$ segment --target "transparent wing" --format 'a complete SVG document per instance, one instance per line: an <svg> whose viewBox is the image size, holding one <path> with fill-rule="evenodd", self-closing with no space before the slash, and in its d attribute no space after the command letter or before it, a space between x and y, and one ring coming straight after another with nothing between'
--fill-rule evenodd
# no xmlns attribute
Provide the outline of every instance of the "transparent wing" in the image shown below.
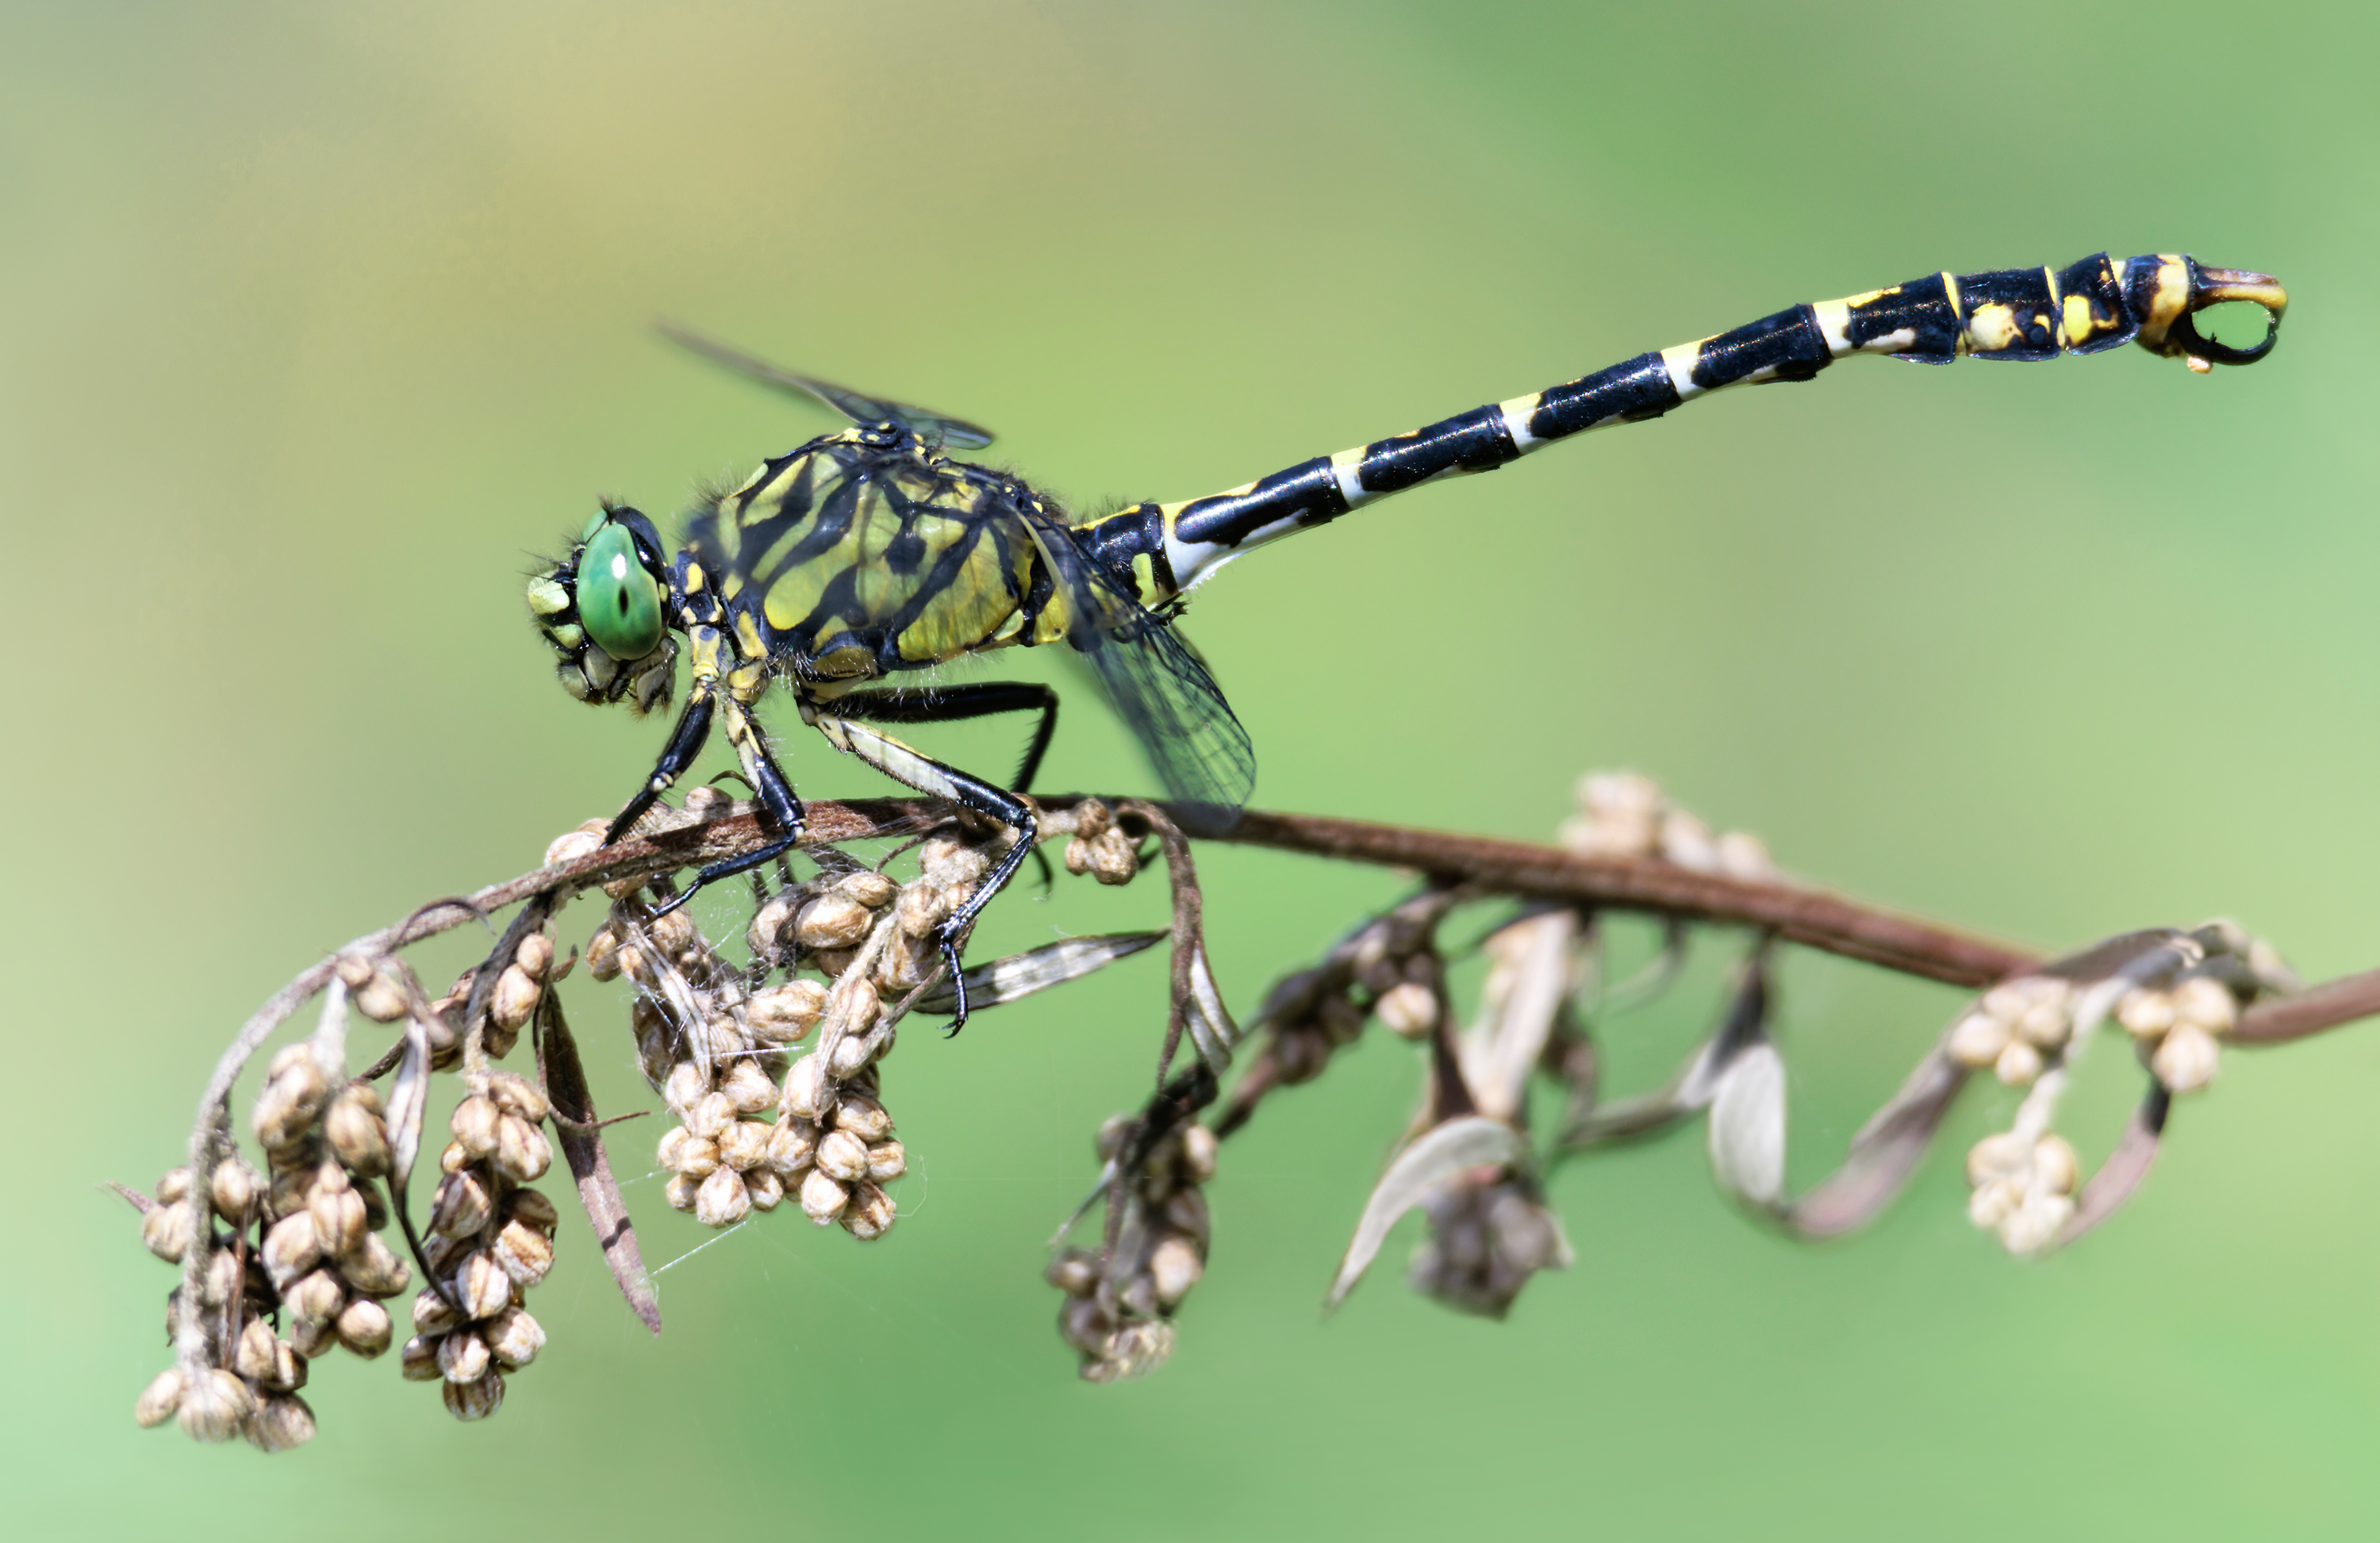
<svg viewBox="0 0 2380 1543"><path fill-rule="evenodd" d="M1027 509L1025 517L1070 607L1069 642L1089 665L1110 704L1144 747L1177 807L1177 819L1192 833L1219 834L1235 824L1256 784L1256 762L1252 743L1196 650L1164 618L1150 613L1115 578L1085 557L1064 522L1044 512Z"/></svg>
<svg viewBox="0 0 2380 1543"><path fill-rule="evenodd" d="M993 432L978 425L906 404L876 397L780 368L662 319L655 323L658 331L672 341L706 358L772 388L809 397L857 424L896 421L932 442L960 449L979 449L992 443Z"/></svg>

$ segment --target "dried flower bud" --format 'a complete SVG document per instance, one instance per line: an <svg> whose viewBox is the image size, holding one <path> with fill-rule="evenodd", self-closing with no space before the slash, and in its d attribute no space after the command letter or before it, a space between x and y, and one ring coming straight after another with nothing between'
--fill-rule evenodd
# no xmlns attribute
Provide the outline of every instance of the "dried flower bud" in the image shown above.
<svg viewBox="0 0 2380 1543"><path fill-rule="evenodd" d="M890 1183L905 1173L905 1149L899 1141L885 1141L868 1148L867 1178L879 1185Z"/></svg>
<svg viewBox="0 0 2380 1543"><path fill-rule="evenodd" d="M491 1417L501 1408L504 1391L504 1380L501 1372L492 1368L477 1381L468 1383L445 1382L442 1390L444 1405L456 1420L468 1422Z"/></svg>
<svg viewBox="0 0 2380 1543"><path fill-rule="evenodd" d="M607 982L616 979L622 972L622 962L619 957L621 943L619 937L607 923L589 938L583 956L591 978L599 982Z"/></svg>
<svg viewBox="0 0 2380 1543"><path fill-rule="evenodd" d="M781 939L783 929L791 922L800 900L793 892L784 892L771 897L760 906L747 930L747 943L755 959L769 963L775 961L782 946Z"/></svg>
<svg viewBox="0 0 2380 1543"><path fill-rule="evenodd" d="M1164 1203L1161 1215L1169 1227L1191 1238L1203 1252L1208 1243L1211 1228L1210 1212L1204 1195L1196 1188L1184 1188L1175 1191Z"/></svg>
<svg viewBox="0 0 2380 1543"><path fill-rule="evenodd" d="M362 1197L352 1189L334 1191L318 1187L310 1200L309 1210L313 1221L320 1253L335 1257L357 1247L367 1230L367 1213Z"/></svg>
<svg viewBox="0 0 2380 1543"><path fill-rule="evenodd" d="M533 1318L523 1309L512 1307L500 1314L480 1330L497 1362L507 1368L516 1368L529 1365L546 1341L545 1332Z"/></svg>
<svg viewBox="0 0 2380 1543"><path fill-rule="evenodd" d="M2201 1090L2210 1083L2217 1068L2218 1044L2208 1031L2193 1022L2179 1019L2172 1029L2166 1034L2151 1060L2152 1070L2168 1089L2178 1094Z"/></svg>
<svg viewBox="0 0 2380 1543"><path fill-rule="evenodd" d="M1992 1179L2016 1177L2024 1172L2032 1155L2022 1141L2011 1133L2004 1132L1987 1136L1977 1142L1968 1155L1965 1172L1970 1185L1980 1185Z"/></svg>
<svg viewBox="0 0 2380 1543"><path fill-rule="evenodd" d="M487 1093L502 1112L515 1115L533 1125L542 1124L549 1116L552 1108L544 1093L528 1078L514 1072L499 1070L489 1074Z"/></svg>
<svg viewBox="0 0 2380 1543"><path fill-rule="evenodd" d="M244 1428L249 1440L264 1452L274 1453L292 1450L313 1439L317 1428L310 1407L292 1392L263 1399Z"/></svg>
<svg viewBox="0 0 2380 1543"><path fill-rule="evenodd" d="M733 1112L739 1115L752 1115L774 1110L782 1092L774 1080L753 1060L747 1057L735 1062L723 1081L721 1090Z"/></svg>
<svg viewBox="0 0 2380 1543"><path fill-rule="evenodd" d="M367 1297L383 1298L402 1294L410 1282L410 1267L376 1233L367 1233L358 1246L336 1261L340 1275L354 1291Z"/></svg>
<svg viewBox="0 0 2380 1543"><path fill-rule="evenodd" d="M464 1258L452 1284L456 1304L469 1319L482 1319L492 1316L509 1303L512 1281L492 1252L476 1249Z"/></svg>
<svg viewBox="0 0 2380 1543"><path fill-rule="evenodd" d="M274 1224L267 1233L261 1252L262 1261L275 1287L284 1287L313 1268L322 1256L322 1242L315 1220L308 1210L296 1211Z"/></svg>
<svg viewBox="0 0 2380 1543"><path fill-rule="evenodd" d="M948 837L935 837L922 844L918 850L921 874L942 885L969 882L981 877L990 868L990 857L975 846Z"/></svg>
<svg viewBox="0 0 2380 1543"><path fill-rule="evenodd" d="M209 1442L224 1442L238 1433L254 1410L253 1397L239 1378L228 1370L213 1367L195 1379L184 1391L176 1410L181 1429L194 1440Z"/></svg>
<svg viewBox="0 0 2380 1543"><path fill-rule="evenodd" d="M699 941L693 916L682 907L660 916L646 918L642 924L649 940L666 956L674 959L697 946Z"/></svg>
<svg viewBox="0 0 2380 1543"><path fill-rule="evenodd" d="M850 1197L849 1190L813 1166L804 1179L799 1193L800 1203L806 1214L818 1225L827 1225L840 1216Z"/></svg>
<svg viewBox="0 0 2380 1543"><path fill-rule="evenodd" d="M870 908L846 893L831 892L813 900L801 909L795 923L795 939L803 948L812 950L827 950L852 947L864 939L872 921Z"/></svg>
<svg viewBox="0 0 2380 1543"><path fill-rule="evenodd" d="M702 1180L689 1174L674 1174L664 1186L664 1197L667 1204L674 1209L683 1212L691 1212L695 1208L697 1196Z"/></svg>
<svg viewBox="0 0 2380 1543"><path fill-rule="evenodd" d="M487 1343L474 1330L464 1329L448 1333L439 1341L438 1364L442 1375L448 1382L462 1383L475 1381L488 1370L492 1357Z"/></svg>
<svg viewBox="0 0 2380 1543"><path fill-rule="evenodd" d="M1971 1221L1979 1228L1996 1229L2022 1204L2024 1194L2022 1185L2011 1178L1994 1178L1977 1186L1970 1197L1969 1214Z"/></svg>
<svg viewBox="0 0 2380 1543"><path fill-rule="evenodd" d="M717 1164L716 1145L696 1136L683 1125L672 1127L663 1134L657 1145L656 1159L660 1167L674 1173L693 1173L698 1177L705 1177Z"/></svg>
<svg viewBox="0 0 2380 1543"><path fill-rule="evenodd" d="M352 991L351 1002L358 1013L375 1022L393 1023L406 1016L407 1002L405 987L392 962L383 960L377 964L369 978Z"/></svg>
<svg viewBox="0 0 2380 1543"><path fill-rule="evenodd" d="M892 1048L892 1035L888 1032L880 1036L874 1033L856 1033L845 1036L834 1045L830 1061L830 1073L838 1079L855 1078L869 1064Z"/></svg>
<svg viewBox="0 0 2380 1543"><path fill-rule="evenodd" d="M317 1269L298 1279L283 1294L284 1304L298 1321L325 1322L336 1317L347 1302L347 1293L344 1283L332 1270Z"/></svg>
<svg viewBox="0 0 2380 1543"><path fill-rule="evenodd" d="M1996 1074L2004 1084L2013 1087L2029 1084L2038 1076L2043 1068L2041 1053L2031 1044L2022 1039L2014 1039L2006 1047L1995 1063Z"/></svg>
<svg viewBox="0 0 2380 1543"><path fill-rule="evenodd" d="M863 1181L852 1190L849 1201L838 1220L852 1235L861 1241L873 1241L891 1229L898 1214L889 1195L877 1185Z"/></svg>
<svg viewBox="0 0 2380 1543"><path fill-rule="evenodd" d="M368 1083L353 1082L341 1088L326 1104L322 1117L323 1136L331 1149L346 1168L364 1176L378 1176L390 1172L391 1156L381 1100Z"/></svg>
<svg viewBox="0 0 2380 1543"><path fill-rule="evenodd" d="M249 1380L261 1381L271 1379L275 1370L277 1339L271 1324L261 1318L249 1320L242 1330L236 1343L231 1359L232 1369Z"/></svg>
<svg viewBox="0 0 2380 1543"><path fill-rule="evenodd" d="M1138 1127L1137 1116L1130 1113L1117 1113L1103 1121L1095 1135L1095 1151L1102 1162L1116 1159Z"/></svg>
<svg viewBox="0 0 2380 1543"><path fill-rule="evenodd" d="M197 1236L198 1221L195 1207L186 1199L176 1203L152 1205L141 1220L141 1235L144 1245L153 1254L168 1262L179 1263Z"/></svg>
<svg viewBox="0 0 2380 1543"><path fill-rule="evenodd" d="M2201 976L2181 980L2172 991L2176 1023L2192 1025L2213 1036L2228 1032L2237 1022L2238 1004L2230 990L2216 979Z"/></svg>
<svg viewBox="0 0 2380 1543"><path fill-rule="evenodd" d="M1438 1007L1436 993L1427 986L1408 980L1390 989L1375 1002L1373 1011L1384 1026L1402 1039L1418 1041L1427 1039L1437 1027Z"/></svg>
<svg viewBox="0 0 2380 1543"><path fill-rule="evenodd" d="M1948 1037L1947 1052L1953 1061L1969 1068L1983 1069L1995 1065L2013 1038L2010 1023L1985 1010L1970 1011L1956 1023Z"/></svg>
<svg viewBox="0 0 2380 1543"><path fill-rule="evenodd" d="M772 1129L770 1125L751 1121L738 1121L730 1124L719 1138L716 1147L719 1164L739 1172L753 1168L764 1160Z"/></svg>
<svg viewBox="0 0 2380 1543"><path fill-rule="evenodd" d="M135 1420L142 1428L152 1428L173 1417L181 1402L185 1385L183 1374L177 1369L170 1367L159 1374L143 1391L136 1402Z"/></svg>
<svg viewBox="0 0 2380 1543"><path fill-rule="evenodd" d="M176 1204L188 1197L192 1188L192 1171L187 1167L177 1167L165 1172L157 1182L153 1197L161 1205Z"/></svg>
<svg viewBox="0 0 2380 1543"><path fill-rule="evenodd" d="M1201 1277L1204 1266L1197 1250L1187 1239L1172 1235L1160 1242L1150 1254L1148 1269L1158 1304L1168 1310L1178 1305Z"/></svg>
<svg viewBox="0 0 2380 1543"><path fill-rule="evenodd" d="M923 939L930 935L949 913L946 892L941 886L920 881L905 886L901 892L896 909L896 926L902 935L911 939Z"/></svg>
<svg viewBox="0 0 2380 1543"><path fill-rule="evenodd" d="M242 1159L233 1156L221 1160L213 1169L210 1181L210 1197L215 1212L236 1227L247 1220L264 1187L262 1176Z"/></svg>
<svg viewBox="0 0 2380 1543"><path fill-rule="evenodd" d="M817 980L804 979L758 991L747 1004L746 1018L755 1036L765 1045L784 1045L795 1043L806 1036L823 1014L827 993L825 986Z"/></svg>
<svg viewBox="0 0 2380 1543"><path fill-rule="evenodd" d="M699 1066L691 1061L678 1063L672 1070L662 1091L667 1107L684 1116L694 1108L710 1090L708 1078Z"/></svg>
<svg viewBox="0 0 2380 1543"><path fill-rule="evenodd" d="M761 1165L743 1174L748 1197L753 1209L765 1212L773 1209L783 1199L785 1192L783 1180L771 1169Z"/></svg>
<svg viewBox="0 0 2380 1543"><path fill-rule="evenodd" d="M386 1351L394 1335L391 1317L382 1304L369 1298L358 1298L348 1303L337 1316L335 1329L339 1343L363 1360L375 1358Z"/></svg>
<svg viewBox="0 0 2380 1543"><path fill-rule="evenodd" d="M687 1129L698 1137L715 1140L735 1122L736 1112L732 1102L722 1092L710 1092L699 1099L688 1112L686 1122Z"/></svg>
<svg viewBox="0 0 2380 1543"><path fill-rule="evenodd" d="M550 1168L552 1155L550 1141L537 1126L514 1114L500 1116L498 1146L492 1161L501 1173L516 1183L528 1183L541 1177Z"/></svg>
<svg viewBox="0 0 2380 1543"><path fill-rule="evenodd" d="M1205 1125L1190 1124L1182 1131L1182 1157L1186 1183L1202 1185L1211 1180L1217 1172L1220 1141L1212 1130Z"/></svg>
<svg viewBox="0 0 2380 1543"><path fill-rule="evenodd" d="M452 1238L472 1237L484 1228L493 1211L493 1198L477 1169L467 1169L443 1177L433 1199L429 1223L431 1232Z"/></svg>
<svg viewBox="0 0 2380 1543"><path fill-rule="evenodd" d="M863 869L845 875L835 886L843 893L870 910L880 909L894 898L900 888L895 881L878 872Z"/></svg>
<svg viewBox="0 0 2380 1543"><path fill-rule="evenodd" d="M409 1381L430 1381L442 1379L438 1363L438 1342L433 1338L418 1334L407 1341L400 1353L400 1370L403 1379Z"/></svg>
<svg viewBox="0 0 2380 1543"><path fill-rule="evenodd" d="M1045 1281L1073 1297L1089 1297L1097 1288L1101 1275L1098 1256L1087 1250L1075 1248L1062 1251L1051 1258L1044 1271Z"/></svg>
<svg viewBox="0 0 2380 1543"><path fill-rule="evenodd" d="M741 1175L733 1168L722 1166L703 1182L696 1196L695 1215L700 1224L713 1228L724 1228L742 1221L751 1209L748 1192Z"/></svg>
<svg viewBox="0 0 2380 1543"><path fill-rule="evenodd" d="M526 1187L514 1190L504 1202L506 1221L517 1221L552 1237L559 1222L559 1212L553 1201L540 1191Z"/></svg>
<svg viewBox="0 0 2380 1543"><path fill-rule="evenodd" d="M507 1221L499 1232L493 1255L508 1280L526 1289L539 1284L551 1270L554 1258L553 1243L546 1233L519 1221Z"/></svg>
<svg viewBox="0 0 2380 1543"><path fill-rule="evenodd" d="M836 1130L828 1133L820 1143L815 1160L819 1171L831 1178L847 1185L865 1179L868 1169L868 1151L865 1143L847 1131Z"/></svg>
<svg viewBox="0 0 2380 1543"><path fill-rule="evenodd" d="M794 1119L815 1121L821 1117L830 1106L832 1096L826 1058L814 1051L794 1062L787 1073L780 1106L782 1114Z"/></svg>
<svg viewBox="0 0 2380 1543"><path fill-rule="evenodd" d="M555 952L552 938L541 929L524 938L516 952L514 963L535 981L543 981L552 968Z"/></svg>
<svg viewBox="0 0 2380 1543"><path fill-rule="evenodd" d="M885 1140L892 1134L893 1126L891 1117L880 1102L867 1094L846 1091L837 1100L833 1114L833 1125L838 1130L849 1133L863 1142L872 1144Z"/></svg>
<svg viewBox="0 0 2380 1543"><path fill-rule="evenodd" d="M450 1128L456 1142L472 1160L483 1160L497 1151L502 1113L492 1100L482 1095L472 1095L457 1104L450 1122Z"/></svg>
<svg viewBox="0 0 2380 1543"><path fill-rule="evenodd" d="M781 1175L792 1175L811 1165L814 1160L817 1144L816 1126L807 1120L783 1120L771 1129L763 1160L768 1169Z"/></svg>
<svg viewBox="0 0 2380 1543"><path fill-rule="evenodd" d="M2053 1244L2073 1213L2074 1202L2066 1197L2035 1192L2024 1203L1999 1222L1998 1232L2002 1245L2012 1254L2027 1255L2042 1251Z"/></svg>
<svg viewBox="0 0 2380 1543"><path fill-rule="evenodd" d="M252 1111L252 1128L261 1144L271 1153L284 1150L308 1135L329 1090L307 1044L290 1045L275 1056L266 1082Z"/></svg>
<svg viewBox="0 0 2380 1543"><path fill-rule="evenodd" d="M337 1345L335 1320L324 1321L297 1319L292 1321L288 1343L294 1354L310 1360L326 1355Z"/></svg>
<svg viewBox="0 0 2380 1543"><path fill-rule="evenodd" d="M552 867L575 862L601 849L604 825L602 821L590 821L554 839L546 850L543 866Z"/></svg>
<svg viewBox="0 0 2380 1543"><path fill-rule="evenodd" d="M2040 1140L2030 1156L2035 1185L2048 1194L2062 1196L2072 1194L2078 1185L2080 1174L2078 1158L2071 1145L2059 1136L2050 1134Z"/></svg>

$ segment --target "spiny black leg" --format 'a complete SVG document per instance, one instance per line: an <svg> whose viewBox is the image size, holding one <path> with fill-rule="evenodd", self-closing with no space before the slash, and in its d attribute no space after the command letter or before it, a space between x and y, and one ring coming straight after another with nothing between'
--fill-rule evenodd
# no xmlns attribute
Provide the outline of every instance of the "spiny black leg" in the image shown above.
<svg viewBox="0 0 2380 1543"><path fill-rule="evenodd" d="M956 996L955 1010L948 1034L954 1036L964 1027L968 1012L965 980L960 963L960 951L978 915L1010 881L1028 852L1035 851L1038 824L1030 806L1010 794L953 769L943 768L959 803L1016 830L1016 839L982 881L968 902L952 914L939 928L935 936Z"/></svg>
<svg viewBox="0 0 2380 1543"><path fill-rule="evenodd" d="M713 716L713 699L707 690L691 691L682 714L643 788L627 803L608 828L602 843L607 845L616 843L695 760L706 742Z"/></svg>
<svg viewBox="0 0 2380 1543"><path fill-rule="evenodd" d="M772 839L752 850L701 869L686 889L655 910L657 917L683 905L708 883L766 865L795 848L805 826L805 810L780 770L763 748L753 762L759 796L759 822Z"/></svg>
<svg viewBox="0 0 2380 1543"><path fill-rule="evenodd" d="M993 682L920 690L892 689L853 693L835 699L831 711L838 718L877 723L917 723L953 722L1008 712L1037 711L1041 716L1012 784L1016 792L1029 792L1054 734L1059 699L1053 689L1038 684Z"/></svg>

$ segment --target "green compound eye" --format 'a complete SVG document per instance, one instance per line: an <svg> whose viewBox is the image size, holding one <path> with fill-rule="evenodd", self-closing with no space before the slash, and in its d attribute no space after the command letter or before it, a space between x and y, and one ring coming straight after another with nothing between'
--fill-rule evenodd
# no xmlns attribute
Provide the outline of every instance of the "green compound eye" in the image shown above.
<svg viewBox="0 0 2380 1543"><path fill-rule="evenodd" d="M599 510L589 520L577 538L581 543L589 541L609 523L610 516L608 510Z"/></svg>
<svg viewBox="0 0 2380 1543"><path fill-rule="evenodd" d="M578 565L577 594L581 621L593 642L614 660L634 661L650 653L662 640L663 621L659 586L639 560L632 535L624 526L609 522L587 542Z"/></svg>

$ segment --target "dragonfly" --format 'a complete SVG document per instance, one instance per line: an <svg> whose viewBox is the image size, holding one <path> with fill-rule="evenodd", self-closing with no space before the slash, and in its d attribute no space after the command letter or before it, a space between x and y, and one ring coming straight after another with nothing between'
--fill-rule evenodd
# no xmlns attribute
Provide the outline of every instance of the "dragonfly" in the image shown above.
<svg viewBox="0 0 2380 1543"><path fill-rule="evenodd" d="M1964 357L2032 361L2135 345L2203 372L2262 359L2274 347L2288 296L2271 276L2165 253L2118 261L2101 253L2065 266L1936 274L1840 299L1802 304L1699 341L1645 353L1572 381L1283 469L1211 496L1077 518L1056 497L1008 472L951 457L990 444L992 434L973 423L786 371L691 334L677 340L748 377L829 407L849 424L767 461L734 492L700 498L674 553L638 508L604 503L563 556L528 582L528 604L572 697L645 713L670 702L681 646L691 665L686 701L650 773L608 827L605 843L618 842L695 761L718 727L756 797L761 844L702 869L662 908L682 905L705 885L775 860L799 841L804 807L759 733L755 710L777 684L828 742L904 784L998 822L1015 835L972 894L939 926L935 942L956 994L953 1032L967 1017L960 954L977 918L1034 847L1038 827L1029 790L1055 732L1058 695L1045 685L1011 682L899 686L900 677L1004 648L1062 644L1082 655L1106 700L1149 756L1177 820L1195 834L1228 831L1256 785L1252 741L1178 624L1191 589L1241 553L1426 482L1491 470L1562 440L1608 426L1646 420L1726 387L1810 380L1838 359L1866 353L1936 364ZM1018 770L1003 785L933 758L883 730L1027 711L1038 718ZM2211 307L2243 303L2262 310L2263 338L2242 348L2207 337L2196 320Z"/></svg>

